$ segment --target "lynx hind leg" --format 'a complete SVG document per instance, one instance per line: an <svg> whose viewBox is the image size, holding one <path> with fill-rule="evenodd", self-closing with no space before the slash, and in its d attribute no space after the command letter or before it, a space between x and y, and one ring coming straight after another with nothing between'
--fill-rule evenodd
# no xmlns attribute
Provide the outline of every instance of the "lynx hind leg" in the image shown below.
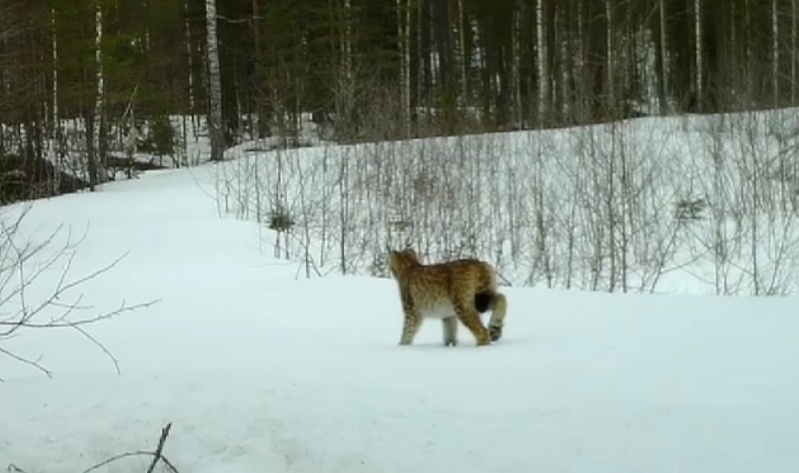
<svg viewBox="0 0 799 473"><path fill-rule="evenodd" d="M491 303L492 314L489 321L488 330L491 340L496 341L502 337L504 325L504 321L507 309L507 302L505 296L500 293L495 293Z"/></svg>
<svg viewBox="0 0 799 473"><path fill-rule="evenodd" d="M444 344L446 346L456 346L458 342L457 340L458 318L453 316L442 319Z"/></svg>
<svg viewBox="0 0 799 473"><path fill-rule="evenodd" d="M479 313L472 306L472 300L467 303L460 302L455 305L455 310L457 317L471 332L475 338L478 346L489 345L491 341L489 333L480 319Z"/></svg>
<svg viewBox="0 0 799 473"><path fill-rule="evenodd" d="M399 345L411 345L421 326L423 320L421 314L416 308L407 308L403 310L404 316L403 328Z"/></svg>

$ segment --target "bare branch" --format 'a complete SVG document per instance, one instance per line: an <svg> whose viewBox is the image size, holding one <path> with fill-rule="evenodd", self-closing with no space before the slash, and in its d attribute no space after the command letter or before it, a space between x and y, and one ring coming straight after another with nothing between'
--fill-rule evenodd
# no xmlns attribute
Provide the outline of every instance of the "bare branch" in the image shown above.
<svg viewBox="0 0 799 473"><path fill-rule="evenodd" d="M100 342L83 328L77 325L72 325L72 327L96 346L101 349L112 362L114 364L117 374L121 374L120 366L118 361L108 349Z"/></svg>
<svg viewBox="0 0 799 473"><path fill-rule="evenodd" d="M105 460L83 471L83 473L89 473L124 458L139 456L150 456L154 458L148 468L147 473L152 473L158 462L163 462L172 473L180 473L177 469L163 454L163 449L171 428L172 423L170 421L162 430L157 446L155 451L142 451L144 450L123 453L112 457Z"/></svg>
<svg viewBox="0 0 799 473"><path fill-rule="evenodd" d="M216 15L217 20L221 20L231 24L238 24L247 23L252 24L253 21L260 20L262 19L262 17L256 16L251 15L246 17L237 19L229 18L220 14Z"/></svg>
<svg viewBox="0 0 799 473"><path fill-rule="evenodd" d="M68 328L75 330L102 351L113 363L117 373L121 372L119 363L106 346L86 330L86 326L132 311L149 307L161 301L156 300L130 305L123 300L120 306L113 310L75 320L74 314L94 309L91 305L83 303L84 294L71 295L75 289L109 271L128 255L123 254L104 266L81 277L71 279L71 273L76 255L76 248L87 236L89 225L76 241L70 227L59 226L37 242L28 241L23 244L19 243L18 232L22 221L28 211L29 206L10 219L0 221L0 308L9 308L0 318L0 342L8 340L25 329L45 329ZM63 265L53 287L42 299L29 300L28 291L34 284L38 285L46 272L54 269L59 265ZM40 363L40 359L31 359L0 346L0 354L19 362L33 367L51 377L52 373ZM46 312L53 309L60 312L49 317L49 320L41 320ZM62 234L66 238L51 251L50 248ZM65 301L68 295L71 300Z"/></svg>
<svg viewBox="0 0 799 473"><path fill-rule="evenodd" d="M20 468L11 462L6 468L7 472L12 473L27 473L26 471Z"/></svg>
<svg viewBox="0 0 799 473"><path fill-rule="evenodd" d="M83 471L83 473L88 473L125 458L137 456L148 456L152 455L152 452L144 451L134 451L132 452L128 452L116 455L105 460Z"/></svg>
<svg viewBox="0 0 799 473"><path fill-rule="evenodd" d="M50 378L52 378L52 372L40 364L40 359L33 360L23 357L12 352L0 346L0 354L3 354L19 362L33 367L40 371L46 375Z"/></svg>
<svg viewBox="0 0 799 473"><path fill-rule="evenodd" d="M171 429L171 421L162 430L161 435L155 452L154 453L154 458L147 471L147 473L152 473L158 461L162 459L162 453L165 442L168 436Z"/></svg>
<svg viewBox="0 0 799 473"><path fill-rule="evenodd" d="M50 322L39 323L27 322L21 325L23 328L72 328L91 324L117 316L123 313L134 311L140 309L149 307L161 302L160 298L143 303L127 306L124 300L121 306L115 310L104 314L89 318L73 321L64 321L62 316ZM9 325L18 325L14 322L0 322L0 326Z"/></svg>

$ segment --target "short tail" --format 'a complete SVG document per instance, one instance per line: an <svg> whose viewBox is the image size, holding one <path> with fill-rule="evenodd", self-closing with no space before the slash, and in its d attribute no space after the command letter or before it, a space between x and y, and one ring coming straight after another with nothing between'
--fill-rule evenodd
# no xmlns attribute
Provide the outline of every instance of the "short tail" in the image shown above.
<svg viewBox="0 0 799 473"><path fill-rule="evenodd" d="M475 309L480 313L484 313L490 309L492 312L488 325L488 330L492 341L498 341L502 336L507 308L507 301L504 295L498 292L483 292L475 295Z"/></svg>

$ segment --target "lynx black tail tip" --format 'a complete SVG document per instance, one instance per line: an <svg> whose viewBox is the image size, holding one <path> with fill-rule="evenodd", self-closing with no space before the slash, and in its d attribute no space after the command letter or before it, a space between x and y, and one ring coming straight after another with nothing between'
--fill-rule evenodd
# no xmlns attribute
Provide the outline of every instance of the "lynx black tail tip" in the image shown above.
<svg viewBox="0 0 799 473"><path fill-rule="evenodd" d="M492 293L486 292L481 292L474 295L474 302L475 310L481 314L487 312L491 305L493 297Z"/></svg>

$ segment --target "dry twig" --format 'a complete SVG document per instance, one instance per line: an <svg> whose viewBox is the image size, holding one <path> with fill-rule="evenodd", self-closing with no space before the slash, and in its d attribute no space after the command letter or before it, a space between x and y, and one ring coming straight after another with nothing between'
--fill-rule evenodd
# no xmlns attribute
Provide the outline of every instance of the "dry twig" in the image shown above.
<svg viewBox="0 0 799 473"><path fill-rule="evenodd" d="M23 209L20 214L10 219L0 220L0 354L19 362L34 367L51 378L52 372L42 365L39 358L29 358L2 346L2 342L9 339L27 329L45 329L68 328L75 330L102 351L114 364L116 371L120 373L119 362L106 347L86 330L87 326L129 312L155 305L159 300L130 305L123 300L118 308L101 314L77 319L72 318L76 313L92 310L93 306L82 304L84 294L72 295L77 288L114 268L126 255L126 253L101 268L81 277L70 280L70 274L78 245L85 239L86 232L74 242L71 229L59 226L44 239L35 243L30 242L20 243L18 233L19 227L28 209ZM63 266L53 288L48 290L44 297L33 302L27 296L28 291L47 271L54 270L61 261ZM59 234L66 230L65 241L50 252ZM45 313L54 309L59 312L44 320Z"/></svg>
<svg viewBox="0 0 799 473"><path fill-rule="evenodd" d="M180 473L177 469L163 454L163 449L171 428L172 423L170 422L162 429L158 444L155 451L138 451L128 452L111 457L83 471L83 473L89 473L124 458L136 456L152 456L153 459L148 468L147 473L152 473L155 467L159 461L163 463L171 473Z"/></svg>

